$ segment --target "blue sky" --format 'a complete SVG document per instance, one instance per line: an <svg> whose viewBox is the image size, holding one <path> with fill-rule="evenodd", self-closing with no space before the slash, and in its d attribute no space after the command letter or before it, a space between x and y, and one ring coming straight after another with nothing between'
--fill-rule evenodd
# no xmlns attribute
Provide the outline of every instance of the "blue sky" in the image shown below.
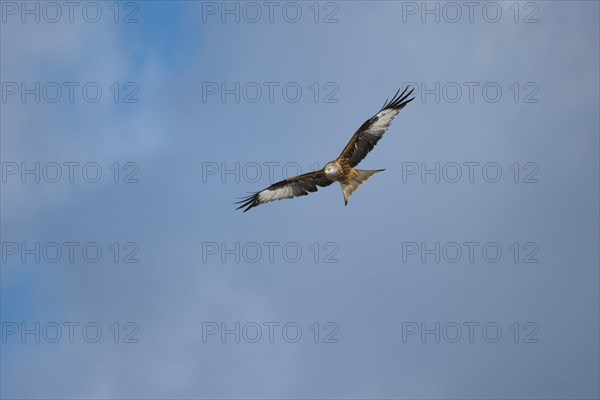
<svg viewBox="0 0 600 400"><path fill-rule="evenodd" d="M112 2L98 3L103 13L95 24L76 11L73 24L63 18L55 23L21 18L21 3L2 3L0 79L6 101L0 102L1 212L1 398L599 398L599 316L599 7L597 2L578 1L478 3L469 22L469 8L452 9L438 2L439 22L417 2L279 2L272 12L262 3L158 2L119 3L117 24ZM360 169L387 169L359 188L345 208L339 184L302 198L263 205L244 214L234 210L235 198L264 188L299 167L303 172L336 158L355 130L403 85L417 83L416 99L400 113L383 139L360 165ZM103 336L94 343L78 329L70 342L68 325L101 327ZM41 102L9 92L39 81ZM91 103L80 90L88 86L102 89L102 98ZM63 97L52 103L50 82L63 88ZM40 165L40 182L20 172ZM62 179L51 183L54 165L61 165ZM74 100L67 100L67 82L75 82ZM57 262L50 262L55 243L63 251ZM72 263L65 242L77 242ZM220 332L239 327L240 340ZM75 175L71 184L65 163L74 163ZM98 262L89 261L98 247L103 252ZM420 173L439 166L439 177ZM40 333L21 336L22 327L36 330ZM291 340L297 326L303 331L298 341ZM95 184L91 181L97 168L103 173ZM462 178L450 182L458 165ZM53 343L55 325L63 335ZM207 336L207 329L217 326L219 333ZM263 335L252 343L257 325Z"/></svg>

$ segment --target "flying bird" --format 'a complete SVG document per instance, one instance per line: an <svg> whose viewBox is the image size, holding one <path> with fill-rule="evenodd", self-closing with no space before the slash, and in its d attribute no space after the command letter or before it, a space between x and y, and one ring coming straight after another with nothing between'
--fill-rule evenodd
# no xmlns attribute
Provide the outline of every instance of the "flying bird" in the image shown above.
<svg viewBox="0 0 600 400"><path fill-rule="evenodd" d="M262 204L277 200L288 199L306 195L310 192L316 192L319 187L326 187L337 181L341 186L344 197L345 205L347 205L350 196L368 179L375 174L385 170L361 170L355 168L374 147L384 134L396 116L413 98L408 99L414 89L407 92L408 86L401 94L399 89L391 100L387 100L379 111L362 125L354 134L338 158L326 164L324 168L320 170L292 177L276 183L261 191L252 194L235 203L240 205L237 209L245 208L243 212Z"/></svg>

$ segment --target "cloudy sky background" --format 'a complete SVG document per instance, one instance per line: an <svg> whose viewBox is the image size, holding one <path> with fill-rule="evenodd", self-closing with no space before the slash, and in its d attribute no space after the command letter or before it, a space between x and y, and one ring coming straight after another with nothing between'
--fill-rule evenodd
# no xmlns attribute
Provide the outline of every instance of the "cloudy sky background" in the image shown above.
<svg viewBox="0 0 600 400"><path fill-rule="evenodd" d="M599 363L599 36L599 3L590 1L570 2L497 3L503 15L494 24L495 10L478 3L470 23L466 6L455 24L453 10L440 7L440 23L420 11L421 3L381 1L278 3L270 23L267 8L255 24L253 11L221 20L221 3L157 2L120 3L117 24L111 2L99 3L102 14L97 23L86 22L78 8L70 24L65 7L58 23L37 22L2 4L0 71L2 86L0 155L4 170L14 163L99 163L103 174L98 183L88 183L77 173L74 182L34 182L30 174L24 184L18 175L3 175L1 194L1 397L14 398L598 398ZM464 90L456 103L451 85L438 101L419 90L372 153L359 166L364 169L386 168L355 193L346 208L338 184L297 200L273 203L242 214L231 205L235 198L271 185L266 163L274 163L274 180L333 160L360 125L406 82L425 83L428 88L455 82ZM73 264L64 255L57 264L6 253L10 242L32 247L36 243L97 242L104 252L99 263L85 262L78 247ZM486 182L478 168L471 184L465 167L458 183L403 174L410 165L436 164L497 163L503 171L498 183ZM80 82L72 103L64 96L55 103L7 94L7 83ZM479 243L472 263L465 252L455 264L403 253L403 243ZM272 103L265 88L259 100L207 94L203 89L222 84L276 82ZM202 339L205 322L263 326L263 337L256 343L215 335ZM418 334L403 338L403 326L429 327L461 325L463 335L456 343ZM7 333L13 326L36 326L63 325L62 337L56 343ZM122 181L128 161L137 164L136 183L114 183L110 165L120 164ZM80 87L94 81L104 90L96 104L83 100ZM104 331L98 343L87 343L80 330L86 323L97 323ZM484 260L480 247L493 241L504 251L497 263ZM281 327L287 323L299 324L303 336L294 344L282 338ZM480 329L489 322L503 328L499 341L490 344ZM482 87L492 82L503 90L497 103L484 99ZM297 102L286 100L281 88L290 83L302 88ZM128 241L138 245L137 263L122 263ZM290 262L281 251L285 244L303 251L298 262ZM124 343L127 321L138 327L137 343ZM137 85L136 103L123 103L128 81ZM529 241L535 243L537 263L523 263ZM526 163L537 166L534 183L525 183ZM65 322L80 323L72 344ZM278 323L273 344L268 341L268 322ZM478 323L472 344L464 323ZM336 343L324 343L324 337L337 326ZM112 83L119 82L120 102L113 102ZM251 253L225 254L238 243ZM470 103L465 82L478 83ZM277 242L272 263L264 243ZM251 262L255 242L263 251L257 262ZM295 3L303 13L296 24L286 21L295 16ZM121 249L116 263L110 246L117 241ZM239 164L240 176L220 173ZM109 326L120 323L118 344ZM519 183L509 167L519 162ZM519 242L518 262L509 246ZM314 323L319 322L318 344L314 340ZM216 243L217 255L205 252ZM257 163L262 176L253 180ZM128 14L138 22L123 22Z"/></svg>

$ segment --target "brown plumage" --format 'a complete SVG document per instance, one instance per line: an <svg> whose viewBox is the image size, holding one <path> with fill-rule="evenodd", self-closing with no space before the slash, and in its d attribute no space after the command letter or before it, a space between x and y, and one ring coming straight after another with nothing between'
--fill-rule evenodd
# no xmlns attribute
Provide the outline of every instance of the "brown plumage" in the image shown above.
<svg viewBox="0 0 600 400"><path fill-rule="evenodd" d="M272 201L292 198L306 195L311 192L317 191L319 187L326 187L337 181L341 183L345 204L347 205L349 197L368 179L373 175L384 170L360 170L354 168L374 147L386 131L395 117L413 98L408 99L414 89L407 93L408 87L401 94L399 89L390 102L386 101L378 113L364 123L354 134L337 159L329 163L321 170L289 178L276 183L261 191L246 197L235 204L241 204L237 209L244 208L244 212L259 205Z"/></svg>

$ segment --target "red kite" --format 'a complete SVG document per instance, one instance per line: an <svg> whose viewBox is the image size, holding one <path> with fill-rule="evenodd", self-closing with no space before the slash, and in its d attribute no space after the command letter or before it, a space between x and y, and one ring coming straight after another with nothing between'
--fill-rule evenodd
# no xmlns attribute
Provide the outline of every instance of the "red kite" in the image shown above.
<svg viewBox="0 0 600 400"><path fill-rule="evenodd" d="M306 195L310 192L316 192L319 186L326 187L336 181L340 182L343 191L345 206L353 192L374 174L385 170L366 170L354 169L374 147L384 134L397 114L415 97L406 100L412 93L414 88L407 93L408 86L401 94L399 89L390 102L386 101L378 113L368 120L358 129L337 159L326 164L323 169L289 178L276 183L261 191L244 198L235 204L242 204L236 209L245 208L244 212L259 205L272 201L292 198Z"/></svg>

